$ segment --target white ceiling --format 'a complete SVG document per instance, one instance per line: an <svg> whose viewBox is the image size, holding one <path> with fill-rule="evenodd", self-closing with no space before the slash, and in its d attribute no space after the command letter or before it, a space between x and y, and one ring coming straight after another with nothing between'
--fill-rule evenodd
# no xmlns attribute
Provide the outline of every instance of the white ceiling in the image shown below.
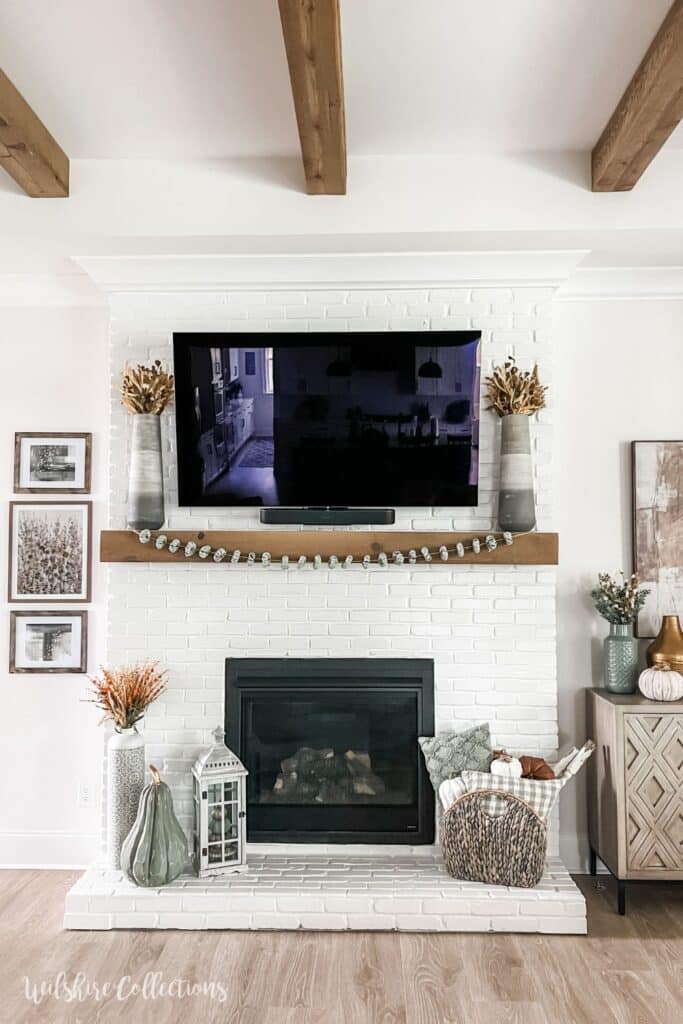
<svg viewBox="0 0 683 1024"><path fill-rule="evenodd" d="M369 0L341 0L348 143L351 155L460 153L466 150L507 151L589 150L593 145L670 5L668 0ZM0 0L0 64L72 158L174 158L203 159L296 154L298 146L276 0L56 0ZM671 143L683 145L681 131Z"/></svg>

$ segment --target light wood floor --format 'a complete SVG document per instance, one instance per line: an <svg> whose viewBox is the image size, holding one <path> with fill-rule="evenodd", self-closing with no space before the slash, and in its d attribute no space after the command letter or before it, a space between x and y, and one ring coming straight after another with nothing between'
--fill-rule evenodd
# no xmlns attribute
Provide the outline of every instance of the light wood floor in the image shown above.
<svg viewBox="0 0 683 1024"><path fill-rule="evenodd" d="M87 1024L123 1020L138 1024L213 1024L499 1024L623 1024L680 1024L683 1020L683 886L630 886L628 917L615 914L613 882L601 879L604 891L595 891L595 879L577 878L589 902L588 938L499 935L431 935L366 933L94 932L62 932L61 919L65 894L77 875L71 872L0 871L0 1021ZM223 1004L203 996L146 1000L141 996L67 1003L50 997L36 1007L25 998L23 976L36 983L53 981L61 970L71 983L80 970L90 983L116 982L127 975L140 983L147 972L161 972L163 980L220 981L228 994Z"/></svg>

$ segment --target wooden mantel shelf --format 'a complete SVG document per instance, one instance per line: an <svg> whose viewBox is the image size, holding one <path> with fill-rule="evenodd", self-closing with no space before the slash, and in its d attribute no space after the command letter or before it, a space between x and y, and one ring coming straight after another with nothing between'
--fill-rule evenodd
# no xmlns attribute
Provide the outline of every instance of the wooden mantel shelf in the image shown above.
<svg viewBox="0 0 683 1024"><path fill-rule="evenodd" d="M557 533L529 533L516 536L511 546L500 542L493 552L486 549L483 542L487 532L346 531L342 530L275 531L263 530L241 531L209 531L165 530L169 540L176 537L184 544L194 540L198 546L209 544L213 549L223 547L230 553L238 548L244 558L250 550L259 554L267 550L275 561L286 555L292 560L303 554L310 558L319 553L324 560L335 554L340 560L350 554L358 561L367 553L375 558L384 551L389 557L394 550L401 550L404 554L411 549L419 550L425 546L435 553L442 544L452 549L459 541L467 546L475 538L482 540L482 550L476 555L469 549L461 559L453 552L449 558L449 563L472 564L557 565L559 545ZM133 531L105 531L100 535L100 561L105 562L143 563L150 562L173 562L185 564L214 564L211 559L185 558L181 552L172 555L166 548L157 550L153 541L142 545ZM432 564L436 566L448 564L435 554Z"/></svg>

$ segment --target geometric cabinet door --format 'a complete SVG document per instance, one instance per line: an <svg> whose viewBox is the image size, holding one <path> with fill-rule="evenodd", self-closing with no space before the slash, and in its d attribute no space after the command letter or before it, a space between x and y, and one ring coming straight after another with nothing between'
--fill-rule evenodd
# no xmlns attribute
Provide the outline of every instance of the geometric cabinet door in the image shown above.
<svg viewBox="0 0 683 1024"><path fill-rule="evenodd" d="M658 870L674 871L683 869L683 715L624 714L624 765L626 780L626 850L628 871Z"/></svg>
<svg viewBox="0 0 683 1024"><path fill-rule="evenodd" d="M683 881L683 700L660 703L649 700L641 694L614 694L602 689L590 688L587 692L587 729L597 745L588 767L588 817L591 873L596 874L598 857L616 878L619 914L625 913L626 884L633 881Z"/></svg>

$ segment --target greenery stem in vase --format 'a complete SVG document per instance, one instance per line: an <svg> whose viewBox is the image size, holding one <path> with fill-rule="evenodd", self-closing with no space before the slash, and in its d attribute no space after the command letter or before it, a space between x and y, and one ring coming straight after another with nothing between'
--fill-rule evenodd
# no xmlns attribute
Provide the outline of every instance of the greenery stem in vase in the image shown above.
<svg viewBox="0 0 683 1024"><path fill-rule="evenodd" d="M604 642L604 678L606 689L615 693L632 693L636 691L638 675L638 644L633 631L636 618L643 606L650 591L641 587L637 573L627 577L622 571L617 578L603 572L598 575L598 585L590 591L597 611L610 625L610 632Z"/></svg>

